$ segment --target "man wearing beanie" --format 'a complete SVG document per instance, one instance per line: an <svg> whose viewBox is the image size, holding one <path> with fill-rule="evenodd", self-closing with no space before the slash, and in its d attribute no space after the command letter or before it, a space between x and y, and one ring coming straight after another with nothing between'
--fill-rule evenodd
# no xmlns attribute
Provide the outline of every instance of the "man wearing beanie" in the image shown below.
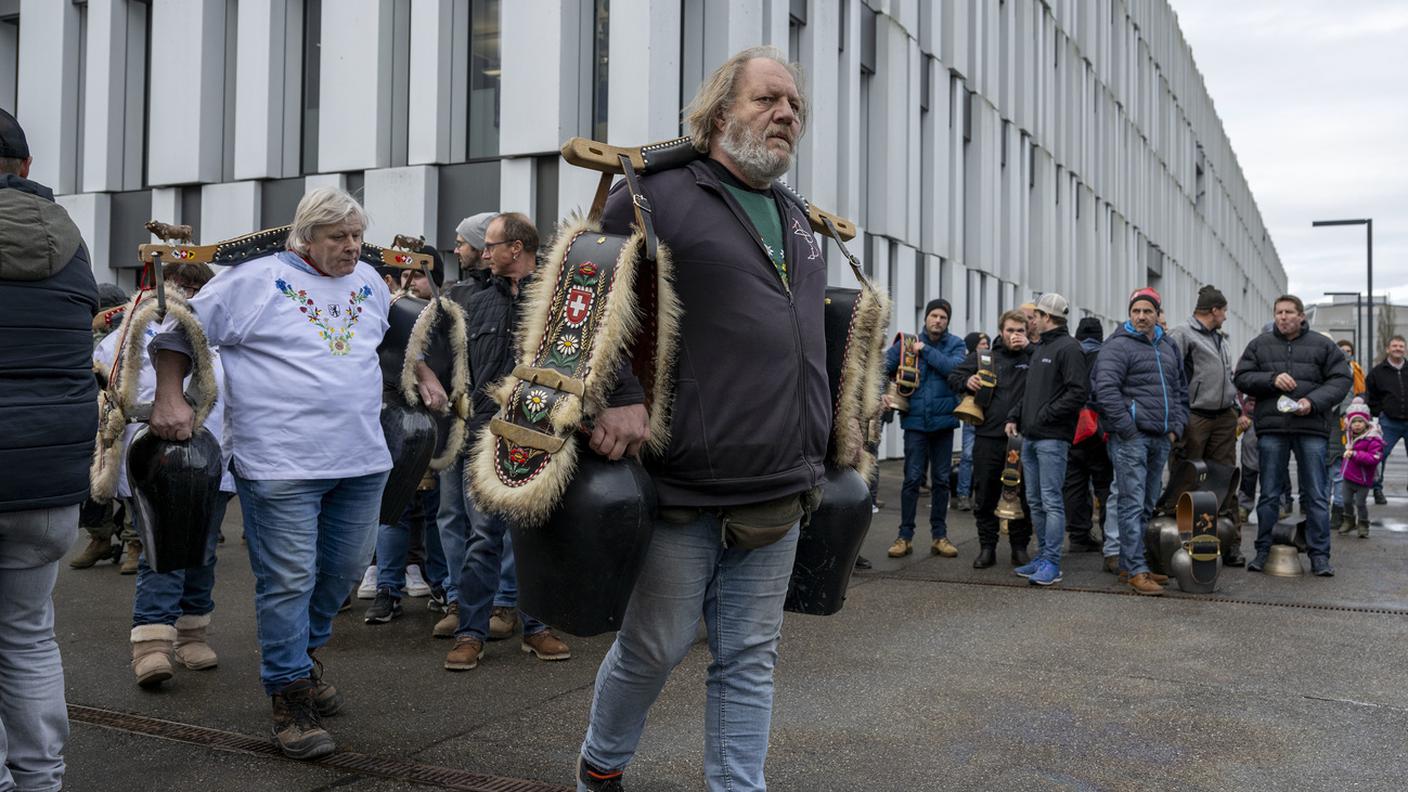
<svg viewBox="0 0 1408 792"><path fill-rule="evenodd" d="M1166 576L1151 574L1145 558L1144 533L1161 489L1163 472L1172 442L1182 435L1187 421L1187 388L1179 350L1156 323L1161 301L1157 290L1145 288L1134 291L1129 300L1129 320L1116 329L1102 350L1092 380L1104 425L1109 433L1109 454L1115 469L1113 492L1120 536L1119 571L1121 582L1127 582L1137 594L1161 596Z"/></svg>
<svg viewBox="0 0 1408 792"><path fill-rule="evenodd" d="M1088 374L1084 354L1067 329L1068 301L1057 293L1045 293L1034 303L1035 325L1040 334L1040 345L1032 351L1024 395L1010 411L1005 429L1008 436L1022 435L1022 476L1038 546L1037 558L1013 571L1034 584L1048 586L1062 580L1060 565L1064 543L1065 517L1063 489L1068 456L1080 412L1088 394Z"/></svg>
<svg viewBox="0 0 1408 792"><path fill-rule="evenodd" d="M1103 432L1100 427L1092 392L1082 410L1069 454L1064 486L1064 500L1071 553L1104 551L1107 571L1115 572L1118 553L1118 531L1106 518L1110 488L1113 472ZM1100 320L1094 317L1084 317L1078 325L1075 337L1084 355L1088 369L1092 370L1102 346L1104 332ZM1092 534L1097 510L1104 533L1103 539Z"/></svg>
<svg viewBox="0 0 1408 792"><path fill-rule="evenodd" d="M1168 332L1181 354L1183 370L1188 383L1189 405L1188 425L1181 441L1173 450L1171 458L1175 465L1184 460L1206 460L1233 467L1237 465L1237 428L1239 415L1228 342L1221 330L1227 316L1228 301L1215 286L1205 285L1199 291L1193 315L1185 322L1178 323ZM1240 548L1240 527L1235 509L1230 507L1225 515L1234 524L1234 540L1222 547L1223 563L1228 566L1243 566L1245 561Z"/></svg>
<svg viewBox="0 0 1408 792"><path fill-rule="evenodd" d="M901 496L901 519L897 538L887 553L892 558L907 556L912 552L919 488L928 469L931 486L930 524L933 554L948 558L957 557L957 549L947 537L946 515L949 499L949 482L952 463L953 434L958 422L953 413L959 399L946 381L953 368L963 361L966 349L963 339L948 332L951 310L949 302L941 298L930 300L925 309L924 328L914 343L920 372L918 389L909 397L910 411L903 417L905 470ZM892 377L899 364L902 341L898 341L886 352L885 377Z"/></svg>
<svg viewBox="0 0 1408 792"><path fill-rule="evenodd" d="M1257 504L1256 556L1246 569L1261 572L1269 554L1272 529L1278 519L1280 502L1287 489L1290 456L1295 455L1307 520L1306 541L1314 575L1332 577L1326 463L1330 417L1352 385L1350 370L1343 354L1331 339L1306 329L1303 302L1295 295L1281 295L1273 305L1274 324L1271 332L1260 334L1249 342L1235 370L1234 383L1239 390L1256 399L1254 420L1261 468L1261 495Z"/></svg>

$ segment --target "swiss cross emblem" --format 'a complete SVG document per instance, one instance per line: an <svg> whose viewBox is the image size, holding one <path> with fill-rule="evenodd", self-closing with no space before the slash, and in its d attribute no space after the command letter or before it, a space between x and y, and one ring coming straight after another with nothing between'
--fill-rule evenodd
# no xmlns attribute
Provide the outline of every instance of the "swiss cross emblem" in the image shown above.
<svg viewBox="0 0 1408 792"><path fill-rule="evenodd" d="M589 315L594 296L593 290L574 285L569 291L567 295L565 319L568 325L574 327L581 325Z"/></svg>

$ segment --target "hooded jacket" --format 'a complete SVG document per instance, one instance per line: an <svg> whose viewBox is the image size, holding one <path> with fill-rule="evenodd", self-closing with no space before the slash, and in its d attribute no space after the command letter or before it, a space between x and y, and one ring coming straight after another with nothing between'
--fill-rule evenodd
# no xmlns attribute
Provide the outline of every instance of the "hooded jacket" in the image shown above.
<svg viewBox="0 0 1408 792"><path fill-rule="evenodd" d="M901 427L908 431L933 432L957 427L959 423L953 412L958 403L958 395L963 389L951 389L947 377L964 360L966 347L964 341L946 330L935 337L922 333L918 336L925 344L918 357L920 370L919 387L909 398L910 409L901 420ZM900 355L899 342L895 342L887 352L885 360L885 376L890 379L898 367Z"/></svg>
<svg viewBox="0 0 1408 792"><path fill-rule="evenodd" d="M1085 355L1079 343L1071 337L1065 325L1060 325L1040 335L1039 345L1031 348L1027 377L1023 396L1014 405L1008 419L1017 424L1022 435L1029 440L1056 439L1072 443L1080 410L1085 403L1089 389Z"/></svg>
<svg viewBox="0 0 1408 792"><path fill-rule="evenodd" d="M1195 316L1189 318L1188 322L1170 329L1168 334L1182 352L1184 374L1188 384L1189 406L1193 412L1206 414L1223 413L1235 407L1236 389L1232 382L1232 369L1227 339L1217 330L1208 330Z"/></svg>
<svg viewBox="0 0 1408 792"><path fill-rule="evenodd" d="M1031 346L1018 351L1009 350L999 337L994 340L990 353L993 359L994 374L997 382L988 405L984 409L984 422L976 428L976 436L995 438L1005 438L1005 423L1016 403L1024 395L1031 351ZM974 351L948 375L948 386L956 393L966 393L966 381L979 370L978 352Z"/></svg>
<svg viewBox="0 0 1408 792"><path fill-rule="evenodd" d="M88 254L78 229L47 187L11 174L0 174L0 303L6 306L0 317L0 472L0 513L80 504L88 495L88 468L97 429L97 390L92 368L92 318L97 309L97 289Z"/></svg>
<svg viewBox="0 0 1408 792"><path fill-rule="evenodd" d="M1376 478L1379 465L1383 458L1384 439L1376 422L1370 422L1369 427L1364 434L1347 441L1347 450L1351 451L1351 455L1343 460L1342 474L1344 479L1362 487L1372 487Z"/></svg>
<svg viewBox="0 0 1408 792"><path fill-rule="evenodd" d="M1351 373L1346 359L1335 342L1304 327L1294 339L1288 339L1273 325L1272 329L1255 337L1248 343L1236 368L1234 383L1238 390L1256 398L1254 417L1257 434L1294 433L1312 434L1329 438L1332 411L1339 405L1352 384ZM1279 412L1277 403L1283 392L1273 384L1279 373L1288 373L1296 382L1296 388L1287 395L1293 399L1307 398L1311 405L1311 412L1305 416Z"/></svg>
<svg viewBox="0 0 1408 792"><path fill-rule="evenodd" d="M1105 342L1098 356L1094 376L1095 399L1106 430L1127 441L1140 433L1157 436L1170 433L1181 437L1188 418L1187 389L1179 347L1156 324L1153 339L1135 330L1129 322L1124 322Z"/></svg>

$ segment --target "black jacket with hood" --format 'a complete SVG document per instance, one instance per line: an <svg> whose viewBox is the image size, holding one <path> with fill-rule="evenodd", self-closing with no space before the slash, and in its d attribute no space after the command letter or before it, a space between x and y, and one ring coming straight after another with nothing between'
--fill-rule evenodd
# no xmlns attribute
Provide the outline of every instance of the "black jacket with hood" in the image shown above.
<svg viewBox="0 0 1408 792"><path fill-rule="evenodd" d="M990 401L984 409L984 423L976 427L975 434L982 437L1005 438L1005 425L1011 412L1025 392L1027 374L1033 347L1029 346L1019 351L1013 351L1006 348L1000 335L993 340L991 352L996 383ZM948 378L949 387L957 394L967 394L966 381L978 371L978 351L969 353L965 360L952 370Z"/></svg>
<svg viewBox="0 0 1408 792"><path fill-rule="evenodd" d="M1089 390L1089 382L1085 354L1079 342L1070 336L1066 325L1060 325L1041 335L1039 345L1032 348L1024 395L1013 407L1009 420L1017 423L1021 434L1028 440L1056 439L1073 442L1079 413L1086 402Z"/></svg>
<svg viewBox="0 0 1408 792"><path fill-rule="evenodd" d="M88 495L88 470L97 428L97 390L92 368L92 318L97 309L97 289L88 254L78 229L47 187L11 174L0 174L0 303L6 307L0 315L0 472L0 513L67 506L81 503Z"/></svg>
<svg viewBox="0 0 1408 792"><path fill-rule="evenodd" d="M745 189L716 161L705 159L641 177L641 189L652 205L655 231L670 251L677 293L682 306L669 445L662 457L647 460L662 506L709 507L755 503L806 491L821 482L833 411L827 375L823 316L827 267L803 210L776 183L768 191L779 209L790 282L784 284L743 208L724 187L726 182ZM629 194L618 184L608 200L602 224L607 232L626 233L634 220Z"/></svg>

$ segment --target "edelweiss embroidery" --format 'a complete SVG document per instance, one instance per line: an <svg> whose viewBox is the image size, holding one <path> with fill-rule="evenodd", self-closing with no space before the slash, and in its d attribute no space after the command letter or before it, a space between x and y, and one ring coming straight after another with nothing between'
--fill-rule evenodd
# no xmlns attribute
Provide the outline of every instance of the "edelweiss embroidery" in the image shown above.
<svg viewBox="0 0 1408 792"><path fill-rule="evenodd" d="M277 278L275 284L278 290L297 305L300 312L318 329L319 335L328 345L333 356L346 356L350 351L355 326L363 312L362 304L371 296L371 286L364 285L358 290L350 292L345 308L337 303L328 307L326 314L334 318L346 317L339 328L325 322L324 311L307 294L306 290L296 290L282 278Z"/></svg>

